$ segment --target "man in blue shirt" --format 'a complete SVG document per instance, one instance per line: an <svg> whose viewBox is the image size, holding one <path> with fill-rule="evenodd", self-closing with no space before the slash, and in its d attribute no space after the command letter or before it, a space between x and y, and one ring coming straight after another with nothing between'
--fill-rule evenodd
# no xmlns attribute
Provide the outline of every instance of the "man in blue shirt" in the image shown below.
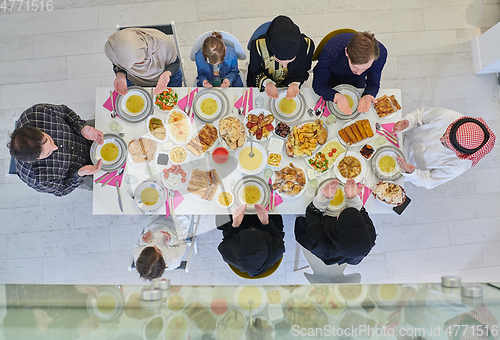
<svg viewBox="0 0 500 340"><path fill-rule="evenodd" d="M357 109L361 112L368 112L372 102L376 103L375 98L380 87L381 74L387 58L387 51L385 47L375 39L374 34L367 32L356 32L339 34L331 38L324 46L319 57L318 63L314 69L313 88L316 94L320 95L325 101L333 101L346 114L351 114L352 112L346 97L332 88L340 84L349 84L359 88L365 88Z"/></svg>

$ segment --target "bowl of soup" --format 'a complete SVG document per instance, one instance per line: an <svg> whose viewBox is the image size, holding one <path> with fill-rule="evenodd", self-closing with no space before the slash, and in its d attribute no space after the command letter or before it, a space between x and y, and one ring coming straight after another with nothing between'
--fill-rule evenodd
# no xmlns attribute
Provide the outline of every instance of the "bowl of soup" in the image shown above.
<svg viewBox="0 0 500 340"><path fill-rule="evenodd" d="M119 144L115 141L113 140L105 140L103 144L99 146L99 148L98 153L103 162L103 164L113 164L117 162L120 158L121 156L121 148Z"/></svg>
<svg viewBox="0 0 500 340"><path fill-rule="evenodd" d="M140 184L135 190L134 195L134 199L139 208L144 211L151 211L155 210L164 205L166 198L166 193L164 187L160 184L154 181L150 182L147 181Z"/></svg>
<svg viewBox="0 0 500 340"><path fill-rule="evenodd" d="M132 117L141 115L147 107L147 99L144 93L140 91L134 90L130 90L120 101L122 110L128 115L132 116Z"/></svg>

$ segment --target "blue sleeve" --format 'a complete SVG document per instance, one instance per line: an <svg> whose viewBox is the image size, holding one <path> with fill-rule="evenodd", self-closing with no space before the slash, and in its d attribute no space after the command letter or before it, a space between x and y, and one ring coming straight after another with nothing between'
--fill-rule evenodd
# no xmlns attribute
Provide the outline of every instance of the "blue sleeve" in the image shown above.
<svg viewBox="0 0 500 340"><path fill-rule="evenodd" d="M204 80L210 81L209 80L211 77L209 64L206 61L200 49L196 54L195 57L195 61L196 63L198 76L199 84L202 84Z"/></svg>
<svg viewBox="0 0 500 340"><path fill-rule="evenodd" d="M327 101L333 101L335 94L338 92L328 85L331 74L332 53L329 49L329 44L327 43L324 47L319 57L318 62L313 71L313 89L315 93L322 97Z"/></svg>
<svg viewBox="0 0 500 340"><path fill-rule="evenodd" d="M229 57L227 61L228 67L230 68L228 73L224 76L224 79L228 79L230 81L231 87L236 77L239 73L238 65L236 53L233 51L226 56L226 59L229 55ZM229 53L229 48L228 51Z"/></svg>
<svg viewBox="0 0 500 340"><path fill-rule="evenodd" d="M379 57L373 64L367 72L366 85L365 89L362 96L367 95L371 95L375 98L380 88L380 83L382 71L387 59L387 51L385 47L380 43L380 53Z"/></svg>

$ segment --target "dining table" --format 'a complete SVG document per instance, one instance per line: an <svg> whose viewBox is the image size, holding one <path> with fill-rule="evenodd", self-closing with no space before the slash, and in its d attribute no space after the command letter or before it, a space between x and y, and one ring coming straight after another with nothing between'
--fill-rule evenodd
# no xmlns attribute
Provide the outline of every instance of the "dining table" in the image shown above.
<svg viewBox="0 0 500 340"><path fill-rule="evenodd" d="M137 186L146 181L155 181L159 186L163 186L161 178L167 165L159 165L156 158L149 165L134 163L128 156L122 179L118 184L122 210L119 203L117 188L113 180L106 186L94 182L93 193L93 215L129 215L146 214L169 215L168 204L162 204L154 211L141 210L135 200ZM109 107L104 105L110 98L111 87L101 87L96 89L95 128L105 133L117 133L115 121L119 125L123 140L127 143L139 137L150 138L146 120L134 123L127 122L118 116L113 119ZM188 174L194 169L216 169L221 184L218 193L222 190L231 192L240 179L247 176L238 169L238 161L235 157L235 151L229 150L230 161L224 165L217 164L209 153L197 157L189 150L186 166ZM190 215L227 215L237 208L236 204L224 208L216 202L217 198L210 201L202 200L199 196L189 193L186 187L175 192L175 213ZM227 98L229 106L223 116L238 115L239 100L234 107L234 99L242 97L247 89L252 92L246 114L252 109L257 109L256 101L263 110L269 110L273 101L264 93L255 88L218 88ZM286 195L274 196L275 206L271 214L303 214L318 191L307 183L302 194L292 198L281 197ZM380 201L371 194L365 197L364 207L371 214L395 214L393 207ZM377 122L384 125L402 120L401 109L387 118L379 118L372 105L368 112L360 114L358 118L368 119L372 124ZM324 116L320 117L328 131L327 141L337 137L337 133L349 120L332 119ZM368 143L376 149L383 144L388 145L388 141L373 129L374 136L367 139L360 145L350 147L349 151L358 152L363 145ZM306 157L288 157L283 146L281 163L278 170L292 162L306 170L311 169L306 161ZM368 188L372 189L380 180L373 171L371 164L371 159L366 161L366 173L362 182ZM306 103L303 111L314 107L320 97L310 88L302 88L300 92ZM401 89L380 89L377 97L394 95L401 105ZM206 123L195 114L192 123L192 135L198 132ZM289 124L291 129L296 125L316 120L317 116L310 116L306 111L299 120ZM175 145L170 138L166 143L157 143L157 153L166 153ZM336 177L334 171L331 169L317 176L317 183L322 183L328 179ZM177 93L179 101L188 95L188 87L172 88ZM155 106L152 114L164 120L168 113ZM253 142L268 150L269 139ZM267 166L255 176L266 179L263 172L271 166ZM102 170L94 175L94 181L106 173ZM394 181L402 187L404 178L402 177ZM198 96L205 88L198 88ZM400 145L403 137L398 134ZM244 117L240 116L241 121L244 122ZM280 138L275 135L270 138ZM221 143L219 138L215 143ZM144 90L151 91L150 87Z"/></svg>

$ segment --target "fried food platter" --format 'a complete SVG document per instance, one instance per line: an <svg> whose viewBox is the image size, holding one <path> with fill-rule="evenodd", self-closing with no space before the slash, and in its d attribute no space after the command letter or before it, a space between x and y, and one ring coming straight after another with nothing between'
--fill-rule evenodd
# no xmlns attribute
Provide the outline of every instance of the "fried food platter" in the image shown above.
<svg viewBox="0 0 500 340"><path fill-rule="evenodd" d="M291 131L285 144L286 155L291 158L296 157L309 157L322 145L327 141L328 135L328 130L325 124L320 120L316 119L316 120L305 122L297 126L294 126Z"/></svg>
<svg viewBox="0 0 500 340"><path fill-rule="evenodd" d="M273 134L276 126L276 122L272 113L267 110L263 109L254 109L247 114L245 118L245 125L249 134L252 136L253 140L258 142L266 140L270 138Z"/></svg>
<svg viewBox="0 0 500 340"><path fill-rule="evenodd" d="M346 156L343 154L337 158L333 166L335 175L342 183L346 182L348 178L354 178L355 182L360 182L365 176L367 171L367 167L366 162L362 156L357 152L352 151L348 151ZM347 171L347 176L344 176L345 172L341 169L344 164ZM350 175L353 172L355 172L355 176ZM358 171L358 162L360 168ZM342 162L346 157L346 161ZM339 170L339 165L341 166Z"/></svg>
<svg viewBox="0 0 500 340"><path fill-rule="evenodd" d="M290 163L285 166L281 167L279 170L275 170L271 179L273 184L273 190L277 191L283 199L294 199L301 196L305 191L306 186L308 181L306 173L304 169L300 166L295 163Z"/></svg>

